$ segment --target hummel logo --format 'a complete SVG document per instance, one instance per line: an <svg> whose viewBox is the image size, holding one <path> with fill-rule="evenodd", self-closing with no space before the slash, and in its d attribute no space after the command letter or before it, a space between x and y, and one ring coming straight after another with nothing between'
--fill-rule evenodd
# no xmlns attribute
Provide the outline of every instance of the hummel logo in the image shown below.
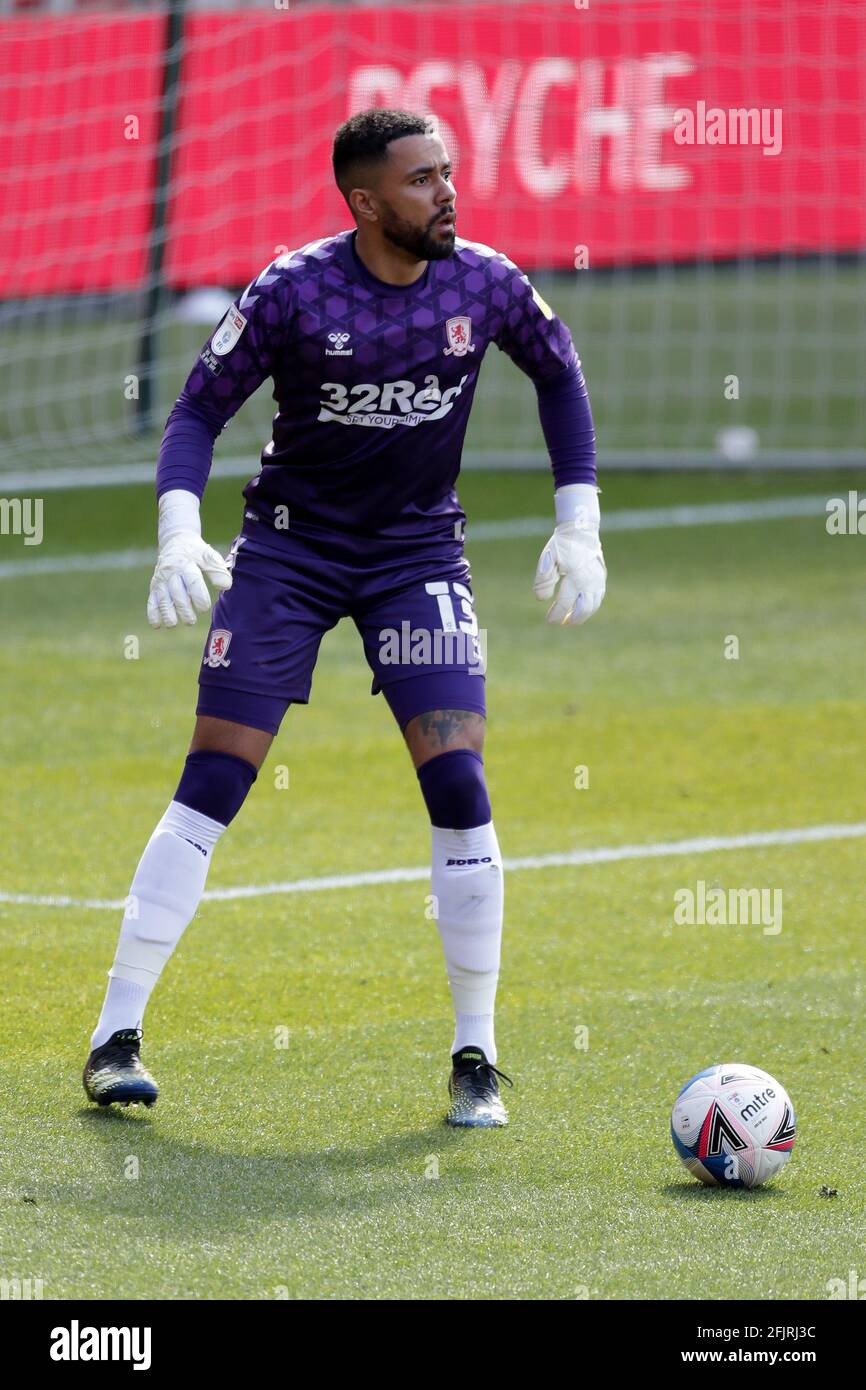
<svg viewBox="0 0 866 1390"><path fill-rule="evenodd" d="M344 356L353 355L353 348L346 349L345 344L349 341L350 334L346 332L328 334L328 342L333 345L329 348L325 348L325 355L337 355Z"/></svg>

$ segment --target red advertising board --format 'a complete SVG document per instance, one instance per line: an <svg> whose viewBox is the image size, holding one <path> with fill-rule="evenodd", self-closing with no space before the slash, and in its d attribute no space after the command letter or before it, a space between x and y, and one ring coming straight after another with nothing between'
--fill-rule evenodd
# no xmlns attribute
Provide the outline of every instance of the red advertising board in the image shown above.
<svg viewBox="0 0 866 1390"><path fill-rule="evenodd" d="M603 4L566 0L551 4L426 6L195 13L188 16L169 215L167 270L171 284L241 283L274 254L352 224L333 182L329 159L333 131L348 115L369 105L399 106L434 114L455 162L459 235L499 247L524 267L573 267L576 256L592 265L862 248L866 243L866 9L858 0L607 0ZM38 45L12 39L13 68L0 102L21 120L22 82L39 74L38 108L43 133L63 111L64 138L53 151L39 134L21 135L3 150L16 194L3 213L6 239L10 213L20 212L28 230L13 241L21 260L3 267L4 292L137 284L143 274L148 215L146 194L154 175L153 118L161 21L148 18L16 21L0 25L0 42L29 24L41 32ZM124 116L139 110L143 128L137 143L120 137ZM69 32L85 59L70 65Z"/></svg>
<svg viewBox="0 0 866 1390"><path fill-rule="evenodd" d="M101 15L87 18L31 17L0 21L0 294L9 297L66 291L131 288L141 283L146 267L148 229L151 225L161 70L161 19L154 15L119 19Z"/></svg>

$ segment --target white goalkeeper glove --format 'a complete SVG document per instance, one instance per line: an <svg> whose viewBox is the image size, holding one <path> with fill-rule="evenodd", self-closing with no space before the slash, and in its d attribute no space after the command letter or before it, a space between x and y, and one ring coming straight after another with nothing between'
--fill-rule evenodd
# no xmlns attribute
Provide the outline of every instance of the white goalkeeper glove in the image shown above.
<svg viewBox="0 0 866 1390"><path fill-rule="evenodd" d="M539 600L549 600L561 579L559 591L546 616L548 622L560 625L578 625L584 623L600 606L605 594L607 572L599 537L600 513L596 486L587 484L571 484L555 490L556 528L540 555L533 586L534 593Z"/></svg>
<svg viewBox="0 0 866 1390"><path fill-rule="evenodd" d="M232 584L232 575L223 557L202 539L198 497L182 488L166 491L159 499L158 560L151 582L147 610L148 622L154 627L175 627L179 619L188 626L197 623L196 612L209 612L211 600L203 576L207 577L216 590L227 590Z"/></svg>

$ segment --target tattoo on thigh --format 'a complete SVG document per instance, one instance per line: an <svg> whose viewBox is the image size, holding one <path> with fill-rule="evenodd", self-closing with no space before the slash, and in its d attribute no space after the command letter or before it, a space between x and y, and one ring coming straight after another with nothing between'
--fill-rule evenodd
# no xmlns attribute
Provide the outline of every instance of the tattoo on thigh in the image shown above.
<svg viewBox="0 0 866 1390"><path fill-rule="evenodd" d="M423 714L418 717L420 731L427 741L441 749L445 748L459 739L482 732L485 721L483 716L475 711L459 710L435 710Z"/></svg>

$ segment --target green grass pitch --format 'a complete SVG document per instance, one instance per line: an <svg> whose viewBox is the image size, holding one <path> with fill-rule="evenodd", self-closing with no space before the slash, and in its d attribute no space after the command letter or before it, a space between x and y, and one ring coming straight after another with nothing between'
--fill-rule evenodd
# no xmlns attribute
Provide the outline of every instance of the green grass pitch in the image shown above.
<svg viewBox="0 0 866 1390"><path fill-rule="evenodd" d="M515 1079L507 1131L455 1133L443 1125L452 1023L438 936L424 912L427 880L208 902L185 935L149 1006L143 1055L163 1088L156 1108L102 1113L86 1103L79 1078L117 937L118 911L0 903L4 996L0 1082L0 1277L42 1278L45 1298L696 1298L826 1299L828 1280L863 1274L864 1152L863 839L851 839L509 872L497 1035L500 1067ZM609 596L585 628L553 630L530 589L542 538L472 542L472 520L552 515L549 476L469 473L460 481L479 622L488 630L489 728L484 762L504 856L863 821L864 538L827 536L822 517L608 534ZM149 568L1 580L3 781L0 891L122 899L142 848L175 787L192 722L202 628L152 633L143 617ZM292 707L249 800L215 855L210 889L428 864L428 821L410 760L381 696L372 700L360 640L348 619L324 640L309 707ZM792 1159L776 1183L750 1193L704 1190L687 1175L670 1146L667 1117L679 1086L705 1064L746 1060L775 1074L793 1096L800 1128ZM46 494L44 556L151 545L155 518L150 488ZM850 477L642 477L603 477L603 509L848 490ZM757 885L783 890L783 930L674 926L674 893L699 881L726 887ZM225 543L238 527L239 482L215 483L205 502L205 535ZM27 557L20 539L5 536L0 560ZM739 660L724 659L727 636L739 637ZM138 660L123 656L128 636L141 639ZM588 766L589 788L576 790L574 768Z"/></svg>

